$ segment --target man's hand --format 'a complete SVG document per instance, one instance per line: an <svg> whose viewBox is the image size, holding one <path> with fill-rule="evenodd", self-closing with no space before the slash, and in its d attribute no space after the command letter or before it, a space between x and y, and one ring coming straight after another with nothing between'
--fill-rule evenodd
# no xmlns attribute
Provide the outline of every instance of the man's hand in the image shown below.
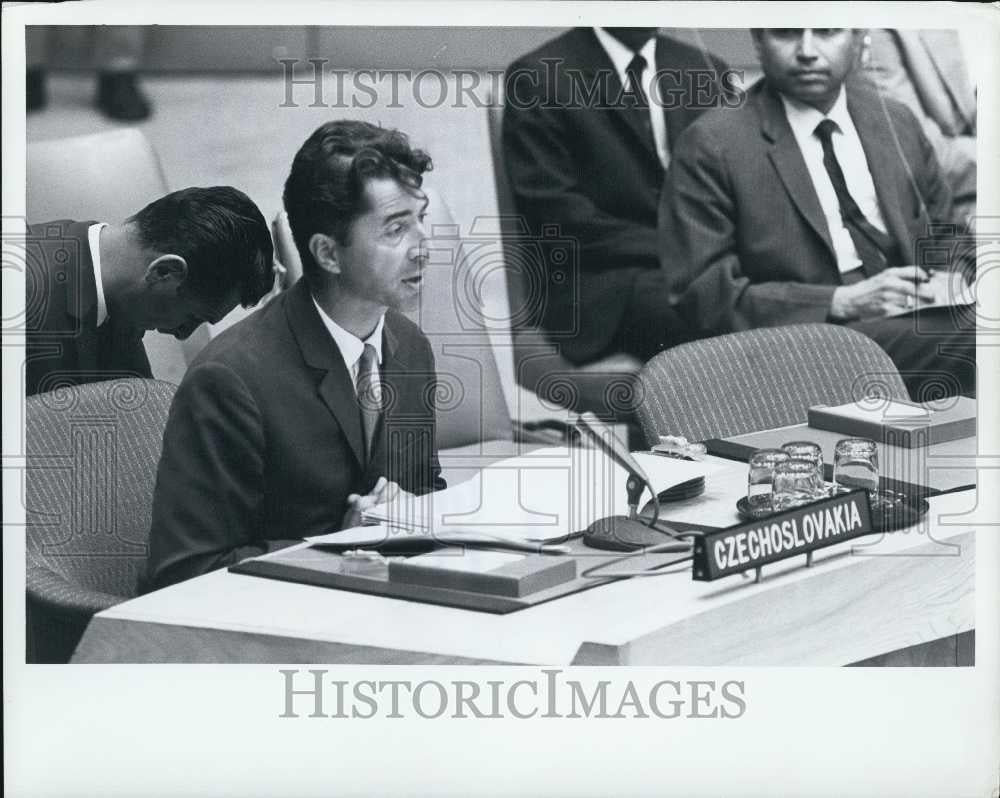
<svg viewBox="0 0 1000 798"><path fill-rule="evenodd" d="M922 304L935 302L935 290L928 284L929 276L921 267L911 265L887 269L872 277L851 285L838 287L834 292L829 315L832 320L844 321L885 316L918 307Z"/></svg>
<svg viewBox="0 0 1000 798"><path fill-rule="evenodd" d="M409 496L406 492L402 490L397 483L387 480L384 476L379 478L369 495L351 494L347 497L348 508L345 514L340 529L346 529L361 525L363 513L374 506L391 502L397 499Z"/></svg>

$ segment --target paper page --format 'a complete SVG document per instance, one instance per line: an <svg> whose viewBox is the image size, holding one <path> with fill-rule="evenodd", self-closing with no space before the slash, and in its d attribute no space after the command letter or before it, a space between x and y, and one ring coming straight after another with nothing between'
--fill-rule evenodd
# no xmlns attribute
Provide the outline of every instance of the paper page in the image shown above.
<svg viewBox="0 0 1000 798"><path fill-rule="evenodd" d="M598 518L627 514L626 472L598 449L551 447L494 463L469 480L444 491L372 508L364 518L407 529L428 529L441 536L468 534L505 539L540 542L556 541L583 530ZM647 453L632 453L658 493L674 485L716 472L721 466L708 462L684 461ZM647 490L642 501L650 498Z"/></svg>
<svg viewBox="0 0 1000 798"><path fill-rule="evenodd" d="M894 313L887 314L887 317L899 316L919 310L974 305L976 304L976 297L972 289L959 273L947 271L937 271L932 273L929 282L919 285L923 288L930 288L935 294L934 300L930 302L918 298L916 292L918 285L914 286L913 306L907 308L901 308Z"/></svg>
<svg viewBox="0 0 1000 798"><path fill-rule="evenodd" d="M828 412L832 412L843 417L872 422L879 424L896 420L929 419L932 412L925 407L872 397L834 407L822 408Z"/></svg>
<svg viewBox="0 0 1000 798"><path fill-rule="evenodd" d="M507 565L524 559L527 555L512 552L459 548L446 548L440 550L411 557L407 559L407 563L411 564L464 572L485 573L493 571Z"/></svg>
<svg viewBox="0 0 1000 798"><path fill-rule="evenodd" d="M398 536L415 537L424 533L395 529L391 530L386 524L374 524L364 526L354 527L315 536L304 538L308 543L316 544L334 543L338 545L361 548L367 548L382 544L391 536Z"/></svg>

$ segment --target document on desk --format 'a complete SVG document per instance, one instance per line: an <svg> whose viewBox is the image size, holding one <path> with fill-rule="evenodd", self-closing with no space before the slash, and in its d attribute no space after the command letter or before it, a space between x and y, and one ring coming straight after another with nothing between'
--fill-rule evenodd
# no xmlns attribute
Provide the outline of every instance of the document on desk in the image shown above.
<svg viewBox="0 0 1000 798"><path fill-rule="evenodd" d="M972 288L959 273L947 271L937 271L932 273L930 279L927 283L915 284L913 301L911 306L907 308L902 308L886 316L891 317L938 308L970 308L974 311L977 300ZM931 301L922 300L915 295L918 288L922 290L930 289L934 294L935 298Z"/></svg>
<svg viewBox="0 0 1000 798"><path fill-rule="evenodd" d="M471 479L442 491L374 507L364 517L365 523L385 524L389 529L425 532L436 536L469 535L543 543L556 542L583 530L598 518L627 513L626 472L599 450L585 447L550 447L490 464ZM646 453L632 453L658 493L688 480L709 476L720 468L718 464L682 460Z"/></svg>

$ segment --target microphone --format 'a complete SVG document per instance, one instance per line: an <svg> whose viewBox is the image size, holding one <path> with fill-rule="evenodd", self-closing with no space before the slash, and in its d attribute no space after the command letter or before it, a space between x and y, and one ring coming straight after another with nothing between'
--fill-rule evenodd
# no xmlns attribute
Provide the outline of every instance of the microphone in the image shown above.
<svg viewBox="0 0 1000 798"><path fill-rule="evenodd" d="M591 412L585 412L579 416L577 425L581 432L603 452L628 473L626 485L629 513L628 517L617 515L600 519L591 524L584 533L584 544L593 548L620 551L633 551L656 545L658 551L688 551L692 542L678 538L676 544L663 544L663 536L675 537L678 533L669 527L657 526L660 508L657 494L644 470L610 428L605 425ZM640 498L647 487L651 493L654 513L648 523L639 519L638 511Z"/></svg>

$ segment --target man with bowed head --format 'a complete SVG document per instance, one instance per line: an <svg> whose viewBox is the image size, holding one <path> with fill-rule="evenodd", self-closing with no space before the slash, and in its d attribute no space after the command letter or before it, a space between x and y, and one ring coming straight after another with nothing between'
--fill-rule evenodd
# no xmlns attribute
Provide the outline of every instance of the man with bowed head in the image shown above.
<svg viewBox="0 0 1000 798"><path fill-rule="evenodd" d="M216 323L240 303L246 308L256 304L273 286L273 248L267 224L256 205L244 193L227 186L182 189L159 198L122 223L62 220L30 225L25 242L28 285L26 395L46 392L56 388L124 377L152 377L142 338L146 330L157 330L185 340L202 322Z"/></svg>

